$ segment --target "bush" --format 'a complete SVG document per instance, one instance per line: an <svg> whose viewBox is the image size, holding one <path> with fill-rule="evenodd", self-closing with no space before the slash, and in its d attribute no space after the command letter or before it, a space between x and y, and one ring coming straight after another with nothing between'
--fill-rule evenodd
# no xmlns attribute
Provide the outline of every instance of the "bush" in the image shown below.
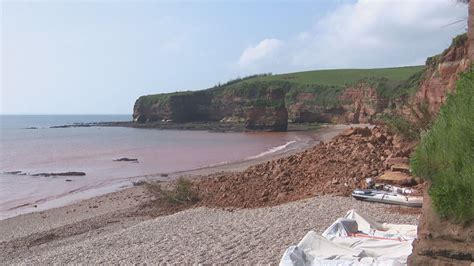
<svg viewBox="0 0 474 266"><path fill-rule="evenodd" d="M412 156L412 167L415 175L429 179L432 183L429 192L432 198L434 208L439 215L450 219L455 222L466 222L474 220L474 73L472 69L466 73L461 75L457 83L457 89L456 93L448 96L446 104L442 107L438 116L430 131L422 136L420 143Z"/></svg>
<svg viewBox="0 0 474 266"><path fill-rule="evenodd" d="M384 124L388 126L388 128L391 133L400 135L409 140L418 140L423 132L426 132L430 127L432 119L432 115L430 113L426 104L419 104L416 108L412 108L412 113L411 120L401 116L395 115L389 115L385 114L381 116L381 119Z"/></svg>
<svg viewBox="0 0 474 266"><path fill-rule="evenodd" d="M161 198L164 197L169 203L176 204L183 204L194 203L199 200L197 192L193 189L192 184L190 181L180 177L177 182L174 188L170 190L163 189L160 183L152 183L148 182L144 185L149 193L157 198Z"/></svg>

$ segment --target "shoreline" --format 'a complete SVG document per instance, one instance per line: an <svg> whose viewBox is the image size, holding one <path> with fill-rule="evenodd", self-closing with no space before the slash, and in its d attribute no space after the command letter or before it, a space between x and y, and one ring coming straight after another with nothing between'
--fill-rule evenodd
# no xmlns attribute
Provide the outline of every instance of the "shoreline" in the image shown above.
<svg viewBox="0 0 474 266"><path fill-rule="evenodd" d="M307 231L312 229L321 232L335 220L351 209L355 209L391 223L404 223L417 224L419 214L396 212L395 207L358 201L350 197L343 197L330 195L313 197L268 207L252 208L213 208L197 205L170 208L162 201L153 201L144 186L134 186L56 208L24 214L9 218L0 221L0 258L6 263L88 263L114 262L187 263L277 263L283 252L289 245L297 243ZM218 172L240 171L240 169L266 161L274 160L302 150L295 149L255 159L179 172L170 175L167 179L172 180L179 175L191 178ZM338 125L320 129L318 137L315 141L328 141L345 129L353 125ZM208 250L214 250L223 255L210 254ZM130 246L135 247L127 252L121 249ZM79 256L73 251L79 249L84 256ZM223 238L215 239L220 236L229 236Z"/></svg>
<svg viewBox="0 0 474 266"><path fill-rule="evenodd" d="M242 171L251 166L265 162L274 160L300 152L312 147L321 141L326 142L338 134L344 129L355 126L360 127L371 126L366 124L343 124L339 125L325 125L313 131L306 131L304 134L309 136L308 141L300 143L299 146L270 153L257 158L248 158L236 161L222 163L185 170L166 173L158 173L120 178L115 184L92 188L86 191L81 191L69 194L63 197L38 202L30 203L14 209L12 215L5 215L0 221L35 212L41 212L74 204L78 204L82 201L126 189L133 188L134 183L142 180L156 181L154 180L165 181L171 181L181 176L188 178L203 176L221 172L231 172Z"/></svg>
<svg viewBox="0 0 474 266"><path fill-rule="evenodd" d="M52 129L82 127L117 127L136 128L145 129L168 130L189 130L198 131L221 132L263 132L261 131L245 130L244 124L235 122L218 122L214 121L198 122L184 122L180 123L174 122L162 122L160 121L144 123L138 123L131 121L112 121L108 122L98 122L78 123L48 126ZM313 131L327 124L325 124L314 122L309 122L307 123L288 123L288 130L285 132L306 131ZM25 129L40 129L36 127L29 127ZM266 133L270 131L262 131Z"/></svg>

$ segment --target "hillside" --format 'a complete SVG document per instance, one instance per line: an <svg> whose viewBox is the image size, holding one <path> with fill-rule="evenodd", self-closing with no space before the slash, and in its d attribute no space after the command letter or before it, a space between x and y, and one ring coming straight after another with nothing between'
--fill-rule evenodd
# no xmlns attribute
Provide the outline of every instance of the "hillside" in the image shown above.
<svg viewBox="0 0 474 266"><path fill-rule="evenodd" d="M412 66L395 68L322 70L300 72L276 75L265 74L236 79L213 87L206 90L180 92L142 96L136 102L134 108L134 120L141 123L168 120L176 122L211 121L219 121L258 124L252 129L274 129L274 121L278 121L278 128L282 130L281 124L285 117L291 122L303 123L308 122L371 122L375 115L381 112L392 104L393 100L405 99L416 92L425 66ZM265 122L248 122L257 119Z"/></svg>
<svg viewBox="0 0 474 266"><path fill-rule="evenodd" d="M306 85L333 86L345 86L356 83L361 80L369 78L385 78L389 80L400 81L406 80L414 74L424 69L424 66L406 66L408 67L389 68L367 69L343 69L321 70L307 71L265 76L261 77L256 77L246 80L249 81L268 81L272 80L287 81L291 81L299 84Z"/></svg>

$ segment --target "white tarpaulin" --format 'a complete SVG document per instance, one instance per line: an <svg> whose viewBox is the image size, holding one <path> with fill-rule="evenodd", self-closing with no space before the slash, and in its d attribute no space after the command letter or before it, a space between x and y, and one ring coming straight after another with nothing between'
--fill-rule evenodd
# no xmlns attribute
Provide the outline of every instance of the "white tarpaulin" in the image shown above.
<svg viewBox="0 0 474 266"><path fill-rule="evenodd" d="M298 245L289 247L285 252L280 262L280 265L293 265L297 266L312 265L406 265L407 257L411 254L412 248L412 242L416 236L416 231L417 227L414 225L402 225L382 223L377 222L374 218L356 212L352 210L346 214L344 218L340 218L329 227L321 236L313 231L308 232Z"/></svg>

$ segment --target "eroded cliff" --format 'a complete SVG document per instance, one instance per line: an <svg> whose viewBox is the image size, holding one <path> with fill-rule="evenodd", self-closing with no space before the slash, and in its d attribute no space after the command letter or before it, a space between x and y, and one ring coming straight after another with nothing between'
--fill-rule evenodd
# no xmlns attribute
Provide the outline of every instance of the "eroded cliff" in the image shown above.
<svg viewBox="0 0 474 266"><path fill-rule="evenodd" d="M390 108L392 102L398 101L410 94L409 87L420 81L423 67L407 67L402 68L367 70L331 70L327 73L316 72L314 80L297 79L302 75L309 75L304 72L244 80L214 87L206 90L190 92L182 92L142 96L135 103L133 116L135 121L141 123L160 121L187 122L202 121L214 121L245 123L248 129L271 129L257 126L247 121L261 121L256 124L261 124L265 121L279 120L274 130L281 130L284 119L296 123L316 122L337 123L364 123L373 122L379 114ZM333 75L334 79L326 80L320 75ZM275 90L281 91L277 98L270 92ZM335 74L342 74L340 78Z"/></svg>

